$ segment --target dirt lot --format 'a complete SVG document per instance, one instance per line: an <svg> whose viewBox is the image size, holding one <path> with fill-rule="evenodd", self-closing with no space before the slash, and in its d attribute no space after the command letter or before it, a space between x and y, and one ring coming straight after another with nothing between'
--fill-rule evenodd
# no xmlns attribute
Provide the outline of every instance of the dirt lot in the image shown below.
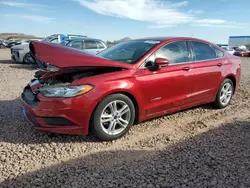
<svg viewBox="0 0 250 188"><path fill-rule="evenodd" d="M25 120L18 100L23 88L33 76L35 70L27 65L17 65L9 59L10 55L8 49L0 50L0 176L0 187L133 187L183 187L250 187L250 116L249 112L250 106L250 58L242 58L242 79L239 91L234 100L234 104L223 110L214 110L211 105L206 105L145 122L135 126L131 130L124 138L111 142L98 142L94 137L59 135L53 136L33 130L31 125Z"/></svg>

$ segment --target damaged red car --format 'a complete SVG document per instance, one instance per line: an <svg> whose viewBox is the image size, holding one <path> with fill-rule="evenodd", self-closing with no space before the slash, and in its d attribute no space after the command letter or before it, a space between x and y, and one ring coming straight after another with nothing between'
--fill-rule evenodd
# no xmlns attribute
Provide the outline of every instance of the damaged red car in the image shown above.
<svg viewBox="0 0 250 188"><path fill-rule="evenodd" d="M39 64L41 70L35 73L35 77L24 89L21 99L24 114L37 130L56 133L86 135L90 132L94 134L101 140L111 140L116 139L126 134L132 125L145 120L206 103L214 103L217 108L223 108L229 105L239 85L241 71L239 58L228 54L224 50L213 44L199 39L179 37L148 38L133 40L115 45L107 49L96 56L88 54L78 50L55 44L40 42L30 42L31 57Z"/></svg>

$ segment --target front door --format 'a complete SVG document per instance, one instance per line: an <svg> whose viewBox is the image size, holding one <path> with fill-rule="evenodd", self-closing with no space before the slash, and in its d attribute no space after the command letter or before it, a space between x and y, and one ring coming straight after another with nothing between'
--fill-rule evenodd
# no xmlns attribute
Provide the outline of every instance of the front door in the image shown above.
<svg viewBox="0 0 250 188"><path fill-rule="evenodd" d="M177 41L166 45L158 50L152 55L149 58L146 62L143 68L145 68L144 79L141 79L142 84L144 91L145 98L147 98L146 113L148 116L163 112L166 113L173 109L177 109L188 104L192 102L189 97L192 96L193 80L193 76L191 64L192 64L192 57L190 52L186 41ZM153 66L154 59L159 57L169 59L169 65L161 68L157 70L153 70L149 67Z"/></svg>

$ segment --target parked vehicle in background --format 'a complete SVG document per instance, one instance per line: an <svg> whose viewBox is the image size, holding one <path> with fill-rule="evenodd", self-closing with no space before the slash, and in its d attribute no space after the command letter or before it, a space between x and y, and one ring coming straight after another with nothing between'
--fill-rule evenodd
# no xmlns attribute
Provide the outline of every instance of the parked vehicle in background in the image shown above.
<svg viewBox="0 0 250 188"><path fill-rule="evenodd" d="M75 48L94 55L106 49L107 47L106 43L104 41L97 39L90 38L84 37L86 38L77 38L66 40L61 43L62 44L69 47Z"/></svg>
<svg viewBox="0 0 250 188"><path fill-rule="evenodd" d="M55 43L60 43L66 40L69 40L75 38L84 37L88 37L83 35L69 34L66 35L62 34L54 34L52 35L51 35L42 40L42 41L46 42Z"/></svg>
<svg viewBox="0 0 250 188"><path fill-rule="evenodd" d="M16 45L20 45L21 44L21 40L5 40L3 44L4 44L5 47L10 48Z"/></svg>
<svg viewBox="0 0 250 188"><path fill-rule="evenodd" d="M148 38L128 41L113 46L101 52L97 56L86 53L82 51L60 45L37 42L30 43L31 56L36 59L44 70L37 72L34 79L24 88L21 98L24 113L37 130L58 133L87 135L90 131L103 140L113 140L125 135L133 124L152 118L206 103L214 103L217 108L224 108L229 105L239 85L241 70L240 59L225 52L214 44L198 39L182 37L167 37L163 38Z"/></svg>
<svg viewBox="0 0 250 188"><path fill-rule="evenodd" d="M36 63L32 61L32 58L30 58L29 49L29 42L26 42L26 43L19 45L13 46L11 49L11 56L12 60L13 60L18 63L29 63L34 64ZM67 34L69 35L57 34L53 34L55 35L51 35L41 40L41 41L53 43L59 43L65 40L66 40L77 37L83 37L83 35L73 35Z"/></svg>
<svg viewBox="0 0 250 188"><path fill-rule="evenodd" d="M10 52L11 50L11 56L12 60L13 60L18 63L28 63L28 60L30 56L29 51L29 43L25 44L19 45L16 45L12 47L11 46Z"/></svg>
<svg viewBox="0 0 250 188"><path fill-rule="evenodd" d="M234 55L235 51L232 47L226 46L221 46L221 48L222 48L229 53L229 54Z"/></svg>
<svg viewBox="0 0 250 188"><path fill-rule="evenodd" d="M21 43L21 45L26 44L28 44L32 41L41 41L41 39L25 39L27 40L22 40Z"/></svg>
<svg viewBox="0 0 250 188"><path fill-rule="evenodd" d="M0 49L3 48L5 48L4 41L5 40L0 40Z"/></svg>
<svg viewBox="0 0 250 188"><path fill-rule="evenodd" d="M250 57L250 51L248 49L240 48L236 48L234 54L234 55L244 57Z"/></svg>

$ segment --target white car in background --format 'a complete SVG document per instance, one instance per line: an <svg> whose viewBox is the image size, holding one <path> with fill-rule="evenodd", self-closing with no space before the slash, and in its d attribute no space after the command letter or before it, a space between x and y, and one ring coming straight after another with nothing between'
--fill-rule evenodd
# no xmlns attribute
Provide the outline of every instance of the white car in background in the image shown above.
<svg viewBox="0 0 250 188"><path fill-rule="evenodd" d="M32 41L42 41L39 39L30 39L28 40L23 40L22 39L21 44L12 46L10 50L11 50L11 56L12 60L13 60L18 63L28 63L28 59L30 55L29 52L29 43Z"/></svg>
<svg viewBox="0 0 250 188"><path fill-rule="evenodd" d="M232 47L228 46L221 46L221 48L222 48L230 54L232 55L236 52L235 51Z"/></svg>

